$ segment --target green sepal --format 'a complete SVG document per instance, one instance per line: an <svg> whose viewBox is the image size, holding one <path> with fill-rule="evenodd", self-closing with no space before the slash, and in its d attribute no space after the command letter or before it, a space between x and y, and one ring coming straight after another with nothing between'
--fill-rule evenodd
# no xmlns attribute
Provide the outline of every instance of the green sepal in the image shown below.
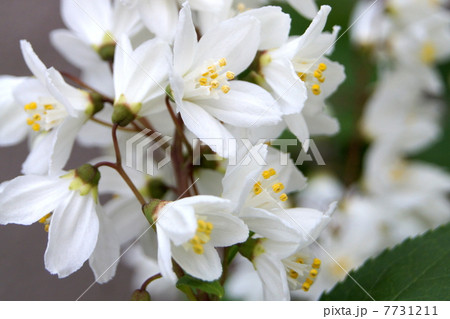
<svg viewBox="0 0 450 319"><path fill-rule="evenodd" d="M103 99L101 95L100 94L95 92L91 92L90 94L89 92L89 99L91 103L86 109L86 114L90 116L92 116L101 111L104 107Z"/></svg>
<svg viewBox="0 0 450 319"><path fill-rule="evenodd" d="M157 199L153 199L148 203L143 206L142 209L144 215L150 224L151 225L155 224L154 223L154 219L153 217L155 213L161 206L165 201Z"/></svg>
<svg viewBox="0 0 450 319"><path fill-rule="evenodd" d="M130 109L126 104L124 104L118 103L120 104L115 104L114 107L112 117L112 121L114 124L118 124L119 126L124 127L126 126L136 118L136 116Z"/></svg>
<svg viewBox="0 0 450 319"><path fill-rule="evenodd" d="M106 43L98 47L97 51L99 55L103 61L112 62L114 61L114 58L116 45L113 41L113 43Z"/></svg>
<svg viewBox="0 0 450 319"><path fill-rule="evenodd" d="M255 248L256 246L260 241L260 239L256 239L252 237L254 233L250 232L249 237L244 243L238 245L239 247L239 253L244 257L251 261L253 260Z"/></svg>
<svg viewBox="0 0 450 319"><path fill-rule="evenodd" d="M86 184L90 185L92 187L97 187L101 176L99 169L89 164L84 164L76 169L75 172L75 176L79 178Z"/></svg>

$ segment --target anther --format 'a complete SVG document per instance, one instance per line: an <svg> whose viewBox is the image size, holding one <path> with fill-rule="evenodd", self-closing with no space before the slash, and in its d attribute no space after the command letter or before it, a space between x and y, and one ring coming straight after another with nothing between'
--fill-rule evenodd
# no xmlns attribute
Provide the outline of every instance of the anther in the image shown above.
<svg viewBox="0 0 450 319"><path fill-rule="evenodd" d="M201 244L197 244L193 246L193 251L197 254L203 254L204 250L203 246Z"/></svg>
<svg viewBox="0 0 450 319"><path fill-rule="evenodd" d="M223 85L221 88L222 92L226 94L230 91L230 87L226 85Z"/></svg>
<svg viewBox="0 0 450 319"><path fill-rule="evenodd" d="M320 85L316 84L314 84L311 89L314 95L319 95L321 92Z"/></svg>
<svg viewBox="0 0 450 319"><path fill-rule="evenodd" d="M310 276L314 278L317 277L318 273L319 272L315 269L312 269L310 272Z"/></svg>
<svg viewBox="0 0 450 319"><path fill-rule="evenodd" d="M318 67L319 70L321 71L325 71L327 69L327 65L324 63L320 63Z"/></svg>
<svg viewBox="0 0 450 319"><path fill-rule="evenodd" d="M302 286L302 290L306 291L305 292L309 291L310 287L310 285L309 284L305 282Z"/></svg>
<svg viewBox="0 0 450 319"><path fill-rule="evenodd" d="M303 264L304 264L304 260L303 259L299 257L299 258L296 259L296 263Z"/></svg>
<svg viewBox="0 0 450 319"><path fill-rule="evenodd" d="M281 183L277 183L272 186L272 190L276 193L278 193L282 190L284 189L284 185Z"/></svg>
<svg viewBox="0 0 450 319"><path fill-rule="evenodd" d="M227 73L226 71L226 76L228 80L232 80L236 77L235 76L234 72L228 71Z"/></svg>
<svg viewBox="0 0 450 319"><path fill-rule="evenodd" d="M216 80L215 80L211 82L211 88L215 89L219 87L219 82Z"/></svg>
<svg viewBox="0 0 450 319"><path fill-rule="evenodd" d="M297 279L299 275L298 274L297 272L291 269L289 272L289 276L294 279Z"/></svg>
<svg viewBox="0 0 450 319"><path fill-rule="evenodd" d="M316 257L313 261L312 268L316 269L320 268L321 262L321 260L317 258Z"/></svg>
<svg viewBox="0 0 450 319"><path fill-rule="evenodd" d="M41 119L41 115L39 114L34 114L33 116L33 120L38 121L42 120Z"/></svg>
<svg viewBox="0 0 450 319"><path fill-rule="evenodd" d="M205 78L200 78L199 83L201 83L199 84L203 86L207 85L207 79Z"/></svg>
<svg viewBox="0 0 450 319"><path fill-rule="evenodd" d="M227 61L226 58L221 58L218 62L220 67L223 67L227 65Z"/></svg>
<svg viewBox="0 0 450 319"><path fill-rule="evenodd" d="M32 129L35 131L39 131L40 129L40 125L37 123L35 123L32 125Z"/></svg>
<svg viewBox="0 0 450 319"><path fill-rule="evenodd" d="M283 194L281 194L279 198L280 198L280 200L284 202L285 201L287 201L288 197L284 192Z"/></svg>

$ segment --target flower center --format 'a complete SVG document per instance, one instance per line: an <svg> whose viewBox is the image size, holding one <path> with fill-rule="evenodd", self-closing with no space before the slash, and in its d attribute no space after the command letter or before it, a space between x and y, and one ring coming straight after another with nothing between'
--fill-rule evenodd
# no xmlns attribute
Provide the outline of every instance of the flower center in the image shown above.
<svg viewBox="0 0 450 319"><path fill-rule="evenodd" d="M228 81L232 81L235 77L235 73L226 69L227 61L225 58L222 58L217 61L208 65L200 70L201 74L194 78L194 84L190 91L189 88L185 94L185 98L212 98L219 98L219 93L227 94L231 89ZM188 88L192 85L192 84L186 87Z"/></svg>
<svg viewBox="0 0 450 319"><path fill-rule="evenodd" d="M48 100L36 102L31 102L23 107L25 111L29 116L25 122L36 132L43 131L49 131L60 124L64 119L68 115L63 105L52 99L48 99Z"/></svg>
<svg viewBox="0 0 450 319"><path fill-rule="evenodd" d="M278 201L286 202L288 198L287 194L281 192L285 189L284 184L279 181L277 175L276 170L270 167L270 169L263 171L259 179L253 186L250 196L249 201L251 201L248 206L264 208L262 207L273 206Z"/></svg>
<svg viewBox="0 0 450 319"><path fill-rule="evenodd" d="M321 89L320 84L324 83L326 78L324 77L324 73L327 69L327 65L324 63L319 63L317 69L312 72L307 70L308 71L302 72L297 72L297 74L302 81L307 85L314 95L320 95L321 93Z"/></svg>
<svg viewBox="0 0 450 319"><path fill-rule="evenodd" d="M296 254L282 261L285 267L286 273L287 273L288 281L293 289L294 290L300 288L305 291L309 291L310 288L318 274L318 271L321 265L321 260L317 258L312 259L306 256Z"/></svg>
<svg viewBox="0 0 450 319"><path fill-rule="evenodd" d="M198 227L197 228L196 233L193 238L189 240L189 243L196 254L202 254L204 253L204 249L203 245L210 241L210 235L214 227L213 224L202 219L198 219L197 223Z"/></svg>

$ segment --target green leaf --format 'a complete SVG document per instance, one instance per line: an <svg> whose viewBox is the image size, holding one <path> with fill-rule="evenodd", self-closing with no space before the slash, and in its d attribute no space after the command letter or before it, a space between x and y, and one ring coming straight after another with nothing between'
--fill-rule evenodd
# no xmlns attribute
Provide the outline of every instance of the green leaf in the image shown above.
<svg viewBox="0 0 450 319"><path fill-rule="evenodd" d="M355 281L348 277L342 282L338 284L328 293L322 295L321 300L325 301L348 300L372 300L361 287L365 289L375 300L403 301L414 300L426 301L450 299L450 258L450 223L412 239L408 239L392 249L386 250L377 257L368 261L359 269L350 273ZM360 288L355 282L359 282Z"/></svg>
<svg viewBox="0 0 450 319"><path fill-rule="evenodd" d="M224 288L220 284L218 280L210 282L201 280L188 275L185 275L179 279L176 285L177 288L186 293L186 290L193 289L197 289L209 294L217 296L221 299L224 295Z"/></svg>

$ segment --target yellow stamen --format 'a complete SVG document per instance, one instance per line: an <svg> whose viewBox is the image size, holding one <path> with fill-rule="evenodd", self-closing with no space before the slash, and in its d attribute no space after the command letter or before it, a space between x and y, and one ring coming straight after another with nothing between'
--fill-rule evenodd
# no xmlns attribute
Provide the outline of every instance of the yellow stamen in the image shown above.
<svg viewBox="0 0 450 319"><path fill-rule="evenodd" d="M207 79L205 78L200 78L199 83L201 83L199 84L203 86L207 85Z"/></svg>
<svg viewBox="0 0 450 319"><path fill-rule="evenodd" d="M34 124L34 120L32 118L28 118L27 120L27 124L29 125L33 125Z"/></svg>
<svg viewBox="0 0 450 319"><path fill-rule="evenodd" d="M306 291L305 292L309 291L311 285L305 282L302 286L302 290Z"/></svg>
<svg viewBox="0 0 450 319"><path fill-rule="evenodd" d="M305 281L305 283L309 284L311 286L313 284L313 280L309 278L308 277Z"/></svg>
<svg viewBox="0 0 450 319"><path fill-rule="evenodd" d="M326 78L322 76L322 77L317 80L321 83L323 83L324 82Z"/></svg>
<svg viewBox="0 0 450 319"><path fill-rule="evenodd" d="M36 102L32 102L26 105L25 106L25 110L35 110L37 108L37 104Z"/></svg>
<svg viewBox="0 0 450 319"><path fill-rule="evenodd" d="M207 222L206 225L206 231L204 232L209 233L214 229L214 228L213 224L211 222Z"/></svg>
<svg viewBox="0 0 450 319"><path fill-rule="evenodd" d="M311 89L314 95L319 95L321 92L320 85L316 84L314 84Z"/></svg>
<svg viewBox="0 0 450 319"><path fill-rule="evenodd" d="M40 121L41 119L41 115L39 114L35 114L34 113L33 118L35 121Z"/></svg>
<svg viewBox="0 0 450 319"><path fill-rule="evenodd" d="M220 67L223 67L227 65L227 61L226 58L221 58L218 62Z"/></svg>
<svg viewBox="0 0 450 319"><path fill-rule="evenodd" d="M283 194L281 194L279 198L280 198L280 200L284 202L285 201L287 201L288 197L284 192Z"/></svg>
<svg viewBox="0 0 450 319"><path fill-rule="evenodd" d="M216 73L212 73L214 74L211 74L210 78L212 79L216 79L218 76L218 74Z"/></svg>
<svg viewBox="0 0 450 319"><path fill-rule="evenodd" d="M210 73L215 73L216 72L216 68L213 64L212 66L208 66L208 68L206 69L208 69Z"/></svg>
<svg viewBox="0 0 450 319"><path fill-rule="evenodd" d="M320 79L322 76L322 72L320 70L316 70L314 73L314 77L318 79Z"/></svg>
<svg viewBox="0 0 450 319"><path fill-rule="evenodd" d="M327 69L327 65L324 63L320 63L318 67L319 70L321 71L325 71Z"/></svg>
<svg viewBox="0 0 450 319"><path fill-rule="evenodd" d="M50 224L46 224L44 227L44 229L46 232L50 232L49 231Z"/></svg>
<svg viewBox="0 0 450 319"><path fill-rule="evenodd" d="M216 80L215 80L211 82L211 88L215 89L219 87L219 82Z"/></svg>
<svg viewBox="0 0 450 319"><path fill-rule="evenodd" d="M35 123L32 125L32 129L35 131L39 131L40 129L40 125L37 123Z"/></svg>
<svg viewBox="0 0 450 319"><path fill-rule="evenodd" d="M315 269L312 269L310 272L310 276L314 278L317 277L318 273L319 272Z"/></svg>
<svg viewBox="0 0 450 319"><path fill-rule="evenodd" d="M321 262L321 260L317 258L316 257L313 261L312 268L316 269L320 268Z"/></svg>
<svg viewBox="0 0 450 319"><path fill-rule="evenodd" d="M203 220L199 220L197 221L198 227L198 229L196 229L200 232L204 232L205 231L207 226L206 227L206 222Z"/></svg>
<svg viewBox="0 0 450 319"><path fill-rule="evenodd" d="M38 222L42 224L46 223L47 219L51 216L51 213L47 214L40 219L39 220Z"/></svg>
<svg viewBox="0 0 450 319"><path fill-rule="evenodd" d="M222 92L226 94L230 91L230 87L226 85L223 85L221 88Z"/></svg>
<svg viewBox="0 0 450 319"><path fill-rule="evenodd" d="M298 72L297 74L300 79L304 82L305 82L306 78L306 74L301 72Z"/></svg>
<svg viewBox="0 0 450 319"><path fill-rule="evenodd" d="M195 235L190 241L191 244L196 245L200 244L201 242L200 238L198 237L200 236Z"/></svg>
<svg viewBox="0 0 450 319"><path fill-rule="evenodd" d="M299 258L296 259L296 263L303 264L304 264L304 260L303 259L299 257Z"/></svg>
<svg viewBox="0 0 450 319"><path fill-rule="evenodd" d="M225 73L227 74L226 75L227 79L232 80L236 77L235 76L234 72L229 71Z"/></svg>
<svg viewBox="0 0 450 319"><path fill-rule="evenodd" d="M297 279L299 275L297 272L291 269L289 272L289 276L294 279Z"/></svg>
<svg viewBox="0 0 450 319"><path fill-rule="evenodd" d="M45 110L53 110L54 109L53 105L49 104L45 105L44 106Z"/></svg>
<svg viewBox="0 0 450 319"><path fill-rule="evenodd" d="M261 193L262 192L262 188L261 188L259 183L255 183L257 184L254 184L253 189L254 194L257 195Z"/></svg>
<svg viewBox="0 0 450 319"><path fill-rule="evenodd" d="M204 249L202 245L201 244L197 244L193 246L193 251L197 254L202 254L204 253Z"/></svg>
<svg viewBox="0 0 450 319"><path fill-rule="evenodd" d="M272 190L276 193L278 193L282 190L284 189L284 185L281 183L277 183L272 186Z"/></svg>

